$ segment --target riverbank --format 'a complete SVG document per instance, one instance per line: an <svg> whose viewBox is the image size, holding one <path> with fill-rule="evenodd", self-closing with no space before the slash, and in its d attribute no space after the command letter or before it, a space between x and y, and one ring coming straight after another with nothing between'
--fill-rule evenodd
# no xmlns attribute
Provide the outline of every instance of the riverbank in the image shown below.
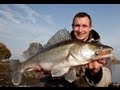
<svg viewBox="0 0 120 90"><path fill-rule="evenodd" d="M34 87L34 84L36 87L36 84L40 82L40 78L42 78L42 75L38 72L30 71L23 74L23 77L20 85L17 86L13 85L12 81L11 83L11 72L9 63L11 62L8 61L0 61L0 87Z"/></svg>

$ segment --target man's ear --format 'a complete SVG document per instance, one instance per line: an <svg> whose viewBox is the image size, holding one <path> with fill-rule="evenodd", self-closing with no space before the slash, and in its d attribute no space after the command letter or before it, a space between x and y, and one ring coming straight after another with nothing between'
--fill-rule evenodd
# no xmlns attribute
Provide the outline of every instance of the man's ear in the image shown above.
<svg viewBox="0 0 120 90"><path fill-rule="evenodd" d="M72 30L73 28L73 24L74 26L73 22L71 26L72 26Z"/></svg>
<svg viewBox="0 0 120 90"><path fill-rule="evenodd" d="M89 31L93 30L92 29L92 27L90 27Z"/></svg>

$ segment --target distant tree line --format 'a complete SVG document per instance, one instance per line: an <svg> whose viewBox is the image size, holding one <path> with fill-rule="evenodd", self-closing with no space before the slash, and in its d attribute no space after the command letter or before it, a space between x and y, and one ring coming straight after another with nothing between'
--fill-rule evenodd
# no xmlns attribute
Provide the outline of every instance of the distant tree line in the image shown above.
<svg viewBox="0 0 120 90"><path fill-rule="evenodd" d="M5 59L9 59L11 56L11 52L10 51L4 43L0 43L0 60Z"/></svg>

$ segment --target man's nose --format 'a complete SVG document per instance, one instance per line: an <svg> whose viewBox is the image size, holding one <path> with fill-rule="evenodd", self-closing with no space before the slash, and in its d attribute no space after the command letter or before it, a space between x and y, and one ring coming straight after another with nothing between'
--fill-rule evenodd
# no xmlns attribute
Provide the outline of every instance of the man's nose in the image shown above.
<svg viewBox="0 0 120 90"><path fill-rule="evenodd" d="M83 31L83 27L81 26L79 26L79 32L82 32Z"/></svg>

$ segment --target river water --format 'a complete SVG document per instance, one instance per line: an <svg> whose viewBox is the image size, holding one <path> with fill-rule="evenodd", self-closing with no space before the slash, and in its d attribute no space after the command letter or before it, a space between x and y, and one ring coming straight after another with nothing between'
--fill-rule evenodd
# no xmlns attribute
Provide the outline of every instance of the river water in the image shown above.
<svg viewBox="0 0 120 90"><path fill-rule="evenodd" d="M120 64L114 64L116 65L111 65L112 75L112 81L115 82L119 82L120 84Z"/></svg>

